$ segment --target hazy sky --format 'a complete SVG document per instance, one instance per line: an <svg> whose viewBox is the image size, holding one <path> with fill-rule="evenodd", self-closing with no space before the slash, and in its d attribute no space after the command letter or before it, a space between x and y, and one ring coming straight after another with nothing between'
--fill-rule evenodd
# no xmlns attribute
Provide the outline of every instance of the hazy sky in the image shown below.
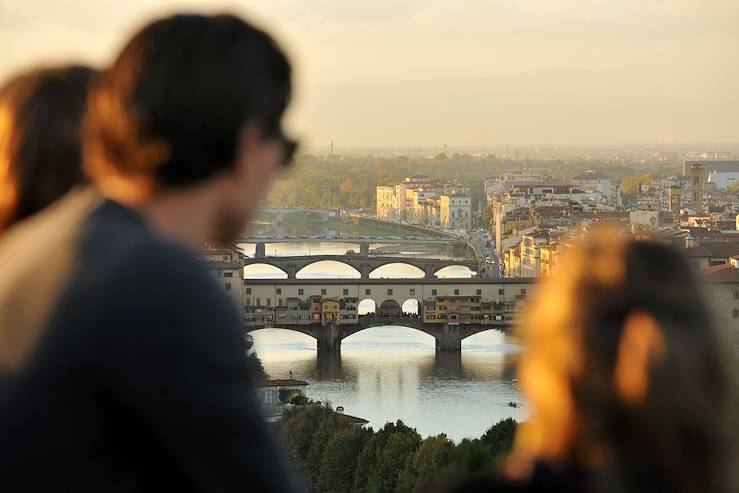
<svg viewBox="0 0 739 493"><path fill-rule="evenodd" d="M739 134L739 0L243 0L238 2L145 0L0 0L0 78L16 69L41 62L63 62L79 59L105 65L129 34L144 20L177 8L237 11L273 31L289 52L296 67L298 91L290 117L290 128L316 146L334 140L338 146L376 146L501 144L578 144L738 142Z"/></svg>

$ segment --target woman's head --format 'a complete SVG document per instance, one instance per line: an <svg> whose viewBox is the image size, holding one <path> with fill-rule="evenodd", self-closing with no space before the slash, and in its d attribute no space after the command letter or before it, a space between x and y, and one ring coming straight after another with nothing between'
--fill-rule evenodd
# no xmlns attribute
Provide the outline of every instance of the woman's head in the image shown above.
<svg viewBox="0 0 739 493"><path fill-rule="evenodd" d="M524 426L517 440L514 457L554 461L566 461L590 471L615 474L627 485L654 479L654 473L671 478L685 491L722 491L731 459L734 412L733 390L736 384L728 368L720 338L713 327L699 287L687 263L676 250L652 243L624 241L603 235L565 253L559 273L543 282L523 331L527 347L519 369L522 388L533 408L531 425Z"/></svg>
<svg viewBox="0 0 739 493"><path fill-rule="evenodd" d="M0 232L12 224L44 208L83 180L81 165L81 123L86 104L88 86L93 73L92 68L81 66L71 66L61 68L39 69L23 73L12 78L0 87Z"/></svg>

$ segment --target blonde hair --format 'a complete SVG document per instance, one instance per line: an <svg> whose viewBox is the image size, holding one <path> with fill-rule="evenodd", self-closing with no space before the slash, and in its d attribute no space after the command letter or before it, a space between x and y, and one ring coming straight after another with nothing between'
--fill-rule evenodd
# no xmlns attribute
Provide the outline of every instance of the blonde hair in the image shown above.
<svg viewBox="0 0 739 493"><path fill-rule="evenodd" d="M519 428L509 466L512 474L521 474L536 461L569 463L588 472L596 480L606 474L620 478L623 491L631 491L664 477L673 491L732 491L736 408L733 393L735 384L720 338L712 324L699 287L686 261L673 249L656 244L630 241L603 232L565 253L559 273L542 282L521 333L526 347L519 369L521 387L532 408L531 420ZM643 363L643 376L619 359L624 354Z"/></svg>

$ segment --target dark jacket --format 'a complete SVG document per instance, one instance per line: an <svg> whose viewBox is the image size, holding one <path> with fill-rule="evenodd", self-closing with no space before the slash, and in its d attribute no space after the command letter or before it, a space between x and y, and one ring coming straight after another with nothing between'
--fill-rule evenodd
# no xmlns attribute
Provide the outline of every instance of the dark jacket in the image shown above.
<svg viewBox="0 0 739 493"><path fill-rule="evenodd" d="M6 344L0 355L0 489L6 493L17 491L127 492L150 491L213 491L291 492L297 489L260 414L251 383L254 373L245 355L241 320L236 309L193 251L156 235L136 213L115 203L94 198L90 191L67 199L0 240L0 265L5 276L0 283L0 344Z"/></svg>

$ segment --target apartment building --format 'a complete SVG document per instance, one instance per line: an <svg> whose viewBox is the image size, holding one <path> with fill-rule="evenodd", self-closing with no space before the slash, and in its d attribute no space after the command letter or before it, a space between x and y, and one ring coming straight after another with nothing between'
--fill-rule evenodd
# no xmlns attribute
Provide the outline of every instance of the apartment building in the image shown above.
<svg viewBox="0 0 739 493"><path fill-rule="evenodd" d="M245 296L243 278L244 280L244 273L243 254L235 247L228 248L209 248L201 251L201 258L204 262L207 269L213 276L238 308L240 312L243 308L244 296Z"/></svg>
<svg viewBox="0 0 739 493"><path fill-rule="evenodd" d="M399 183L376 186L376 213L378 217L389 220L428 225L439 226L452 229L469 229L472 224L472 201L467 189L455 183L450 183L435 181L424 175L416 175L406 178Z"/></svg>

